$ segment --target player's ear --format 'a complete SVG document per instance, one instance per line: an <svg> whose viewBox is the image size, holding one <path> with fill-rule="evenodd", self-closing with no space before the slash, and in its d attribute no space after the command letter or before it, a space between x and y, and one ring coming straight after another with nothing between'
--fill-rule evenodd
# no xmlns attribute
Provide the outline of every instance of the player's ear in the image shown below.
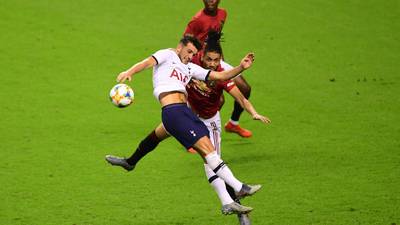
<svg viewBox="0 0 400 225"><path fill-rule="evenodd" d="M179 53L182 49L183 48L183 44L181 43L179 43L176 49L177 53Z"/></svg>

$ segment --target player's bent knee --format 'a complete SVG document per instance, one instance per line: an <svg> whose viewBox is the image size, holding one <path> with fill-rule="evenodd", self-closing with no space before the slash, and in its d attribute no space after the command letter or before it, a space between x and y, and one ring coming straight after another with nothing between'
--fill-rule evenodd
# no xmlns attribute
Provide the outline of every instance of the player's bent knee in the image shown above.
<svg viewBox="0 0 400 225"><path fill-rule="evenodd" d="M198 152L204 157L213 152L214 150L214 148L208 136L203 136L205 137L201 137L193 146L196 150Z"/></svg>

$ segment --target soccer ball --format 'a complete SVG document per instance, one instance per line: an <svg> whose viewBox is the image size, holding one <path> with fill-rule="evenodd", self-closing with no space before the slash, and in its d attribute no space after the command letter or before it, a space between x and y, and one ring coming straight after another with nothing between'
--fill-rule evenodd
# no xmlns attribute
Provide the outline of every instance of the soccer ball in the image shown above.
<svg viewBox="0 0 400 225"><path fill-rule="evenodd" d="M133 103L134 97L134 93L132 88L125 84L117 84L111 89L110 94L110 99L114 105L120 108L126 107Z"/></svg>

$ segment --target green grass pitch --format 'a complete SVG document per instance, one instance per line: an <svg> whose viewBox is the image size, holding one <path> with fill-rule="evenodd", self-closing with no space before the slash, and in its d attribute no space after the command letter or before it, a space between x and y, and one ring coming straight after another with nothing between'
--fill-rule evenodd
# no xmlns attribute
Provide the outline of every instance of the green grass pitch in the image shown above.
<svg viewBox="0 0 400 225"><path fill-rule="evenodd" d="M108 94L118 73L161 48L175 47L190 17L203 6L200 0L111 1L25 0L11 0L0 2L0 119L0 224L68 225L72 224L204 225L237 224L236 216L221 216L219 200L206 181L201 160L198 156L189 154L173 139L166 141L139 163L134 172L127 173L104 162L105 154L129 156L140 140L160 122L160 107L152 95L151 70L146 71L136 76L130 85L135 89L135 105L120 110L109 103ZM256 209L250 214L254 224L307 225L391 225L400 223L400 6L397 0L272 1L242 0L232 1L222 0L220 6L229 10L225 28L224 56L234 66L248 50L256 53L255 65L244 75L252 87L251 101L259 112L271 118L273 123L267 127L243 114L241 124L255 133L251 139L244 139L223 132L222 143L223 157L238 178L250 183L260 183L265 186L258 194L242 202ZM227 100L221 114L224 122L228 121L233 101L226 95Z"/></svg>

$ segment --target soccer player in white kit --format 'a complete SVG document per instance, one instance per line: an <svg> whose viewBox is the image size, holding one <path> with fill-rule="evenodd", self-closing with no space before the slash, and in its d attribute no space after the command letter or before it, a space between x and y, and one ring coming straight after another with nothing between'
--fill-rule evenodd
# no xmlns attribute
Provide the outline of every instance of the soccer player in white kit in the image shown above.
<svg viewBox="0 0 400 225"><path fill-rule="evenodd" d="M176 49L165 49L157 51L153 55L134 65L126 71L119 74L117 78L118 83L127 80L131 80L132 75L150 67L154 67L153 72L153 85L154 89L153 93L162 106L162 122L165 129L169 134L173 136L184 146L188 149L191 148L195 149L216 175L227 183L236 191L238 196L241 197L252 195L260 189L262 185L248 185L243 183L236 179L229 168L216 152L209 138L209 132L204 124L187 106L187 95L185 87L192 77L201 80L227 80L232 78L251 66L255 57L251 52L243 58L240 65L228 70L219 72L215 71L206 70L190 62L195 54L201 49L201 45L196 38L189 36L184 36L180 41ZM253 209L233 202L226 205L227 213L247 213ZM109 156L105 157L112 165L113 163L108 160Z"/></svg>

